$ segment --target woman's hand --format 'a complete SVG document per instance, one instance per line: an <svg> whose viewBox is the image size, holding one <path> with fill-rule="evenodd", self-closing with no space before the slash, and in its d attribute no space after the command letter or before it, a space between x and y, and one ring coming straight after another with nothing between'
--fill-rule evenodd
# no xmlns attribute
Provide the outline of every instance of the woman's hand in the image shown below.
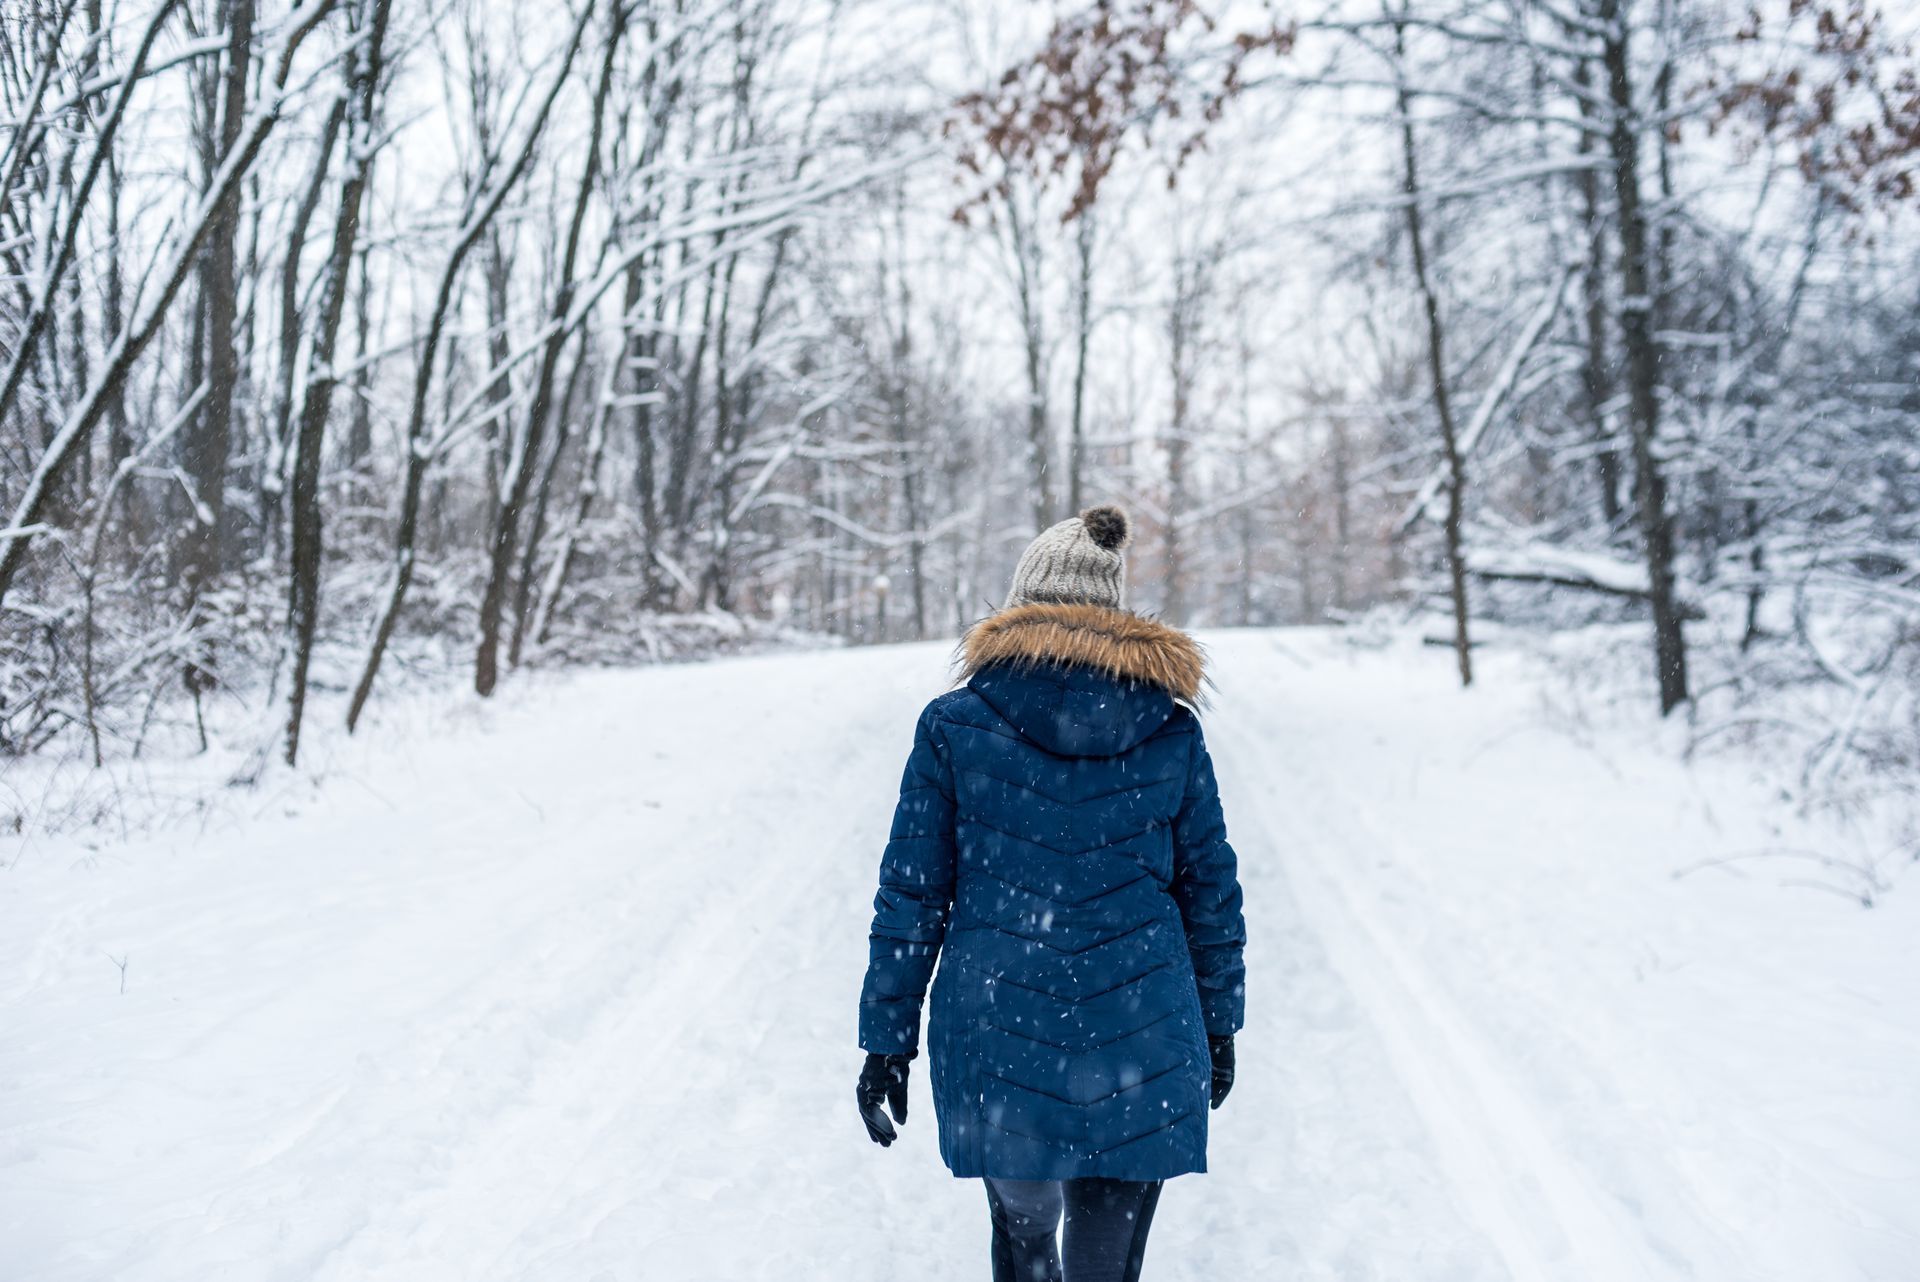
<svg viewBox="0 0 1920 1282"><path fill-rule="evenodd" d="M1208 1038L1212 1066L1211 1073L1210 1108L1218 1110L1232 1088L1235 1071L1234 1043L1232 1036L1217 1037Z"/></svg>
<svg viewBox="0 0 1920 1282"><path fill-rule="evenodd" d="M907 1085L911 1055L882 1055L869 1053L859 1078L856 1093L861 1116L871 1139L883 1147L890 1146L898 1136L893 1122L904 1124L907 1117ZM882 1102L891 1107L893 1121L889 1121Z"/></svg>

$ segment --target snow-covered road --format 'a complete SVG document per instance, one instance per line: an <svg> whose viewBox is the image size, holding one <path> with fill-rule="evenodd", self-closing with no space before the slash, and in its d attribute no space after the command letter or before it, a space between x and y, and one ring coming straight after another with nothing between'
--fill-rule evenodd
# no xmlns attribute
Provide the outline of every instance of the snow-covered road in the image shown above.
<svg viewBox="0 0 1920 1282"><path fill-rule="evenodd" d="M244 822L89 851L70 843L5 852L0 880L0 1282L310 1282L977 1279L984 1276L985 1201L939 1166L923 1079L901 1145L873 1149L852 1110L853 1024L873 876L916 711L942 685L945 645L780 656L532 681L434 731L343 747L319 798ZM1870 910L1730 871L1672 875L1704 858L1802 842L1776 804L1730 765L1685 767L1620 730L1568 729L1549 688L1522 661L1490 654L1472 695L1450 688L1445 655L1410 642L1363 651L1322 632L1213 635L1219 694L1207 721L1248 898L1250 997L1236 1092L1214 1123L1213 1172L1168 1187L1148 1257L1151 1278L1407 1282L1916 1282L1920 1270L1920 884Z"/></svg>

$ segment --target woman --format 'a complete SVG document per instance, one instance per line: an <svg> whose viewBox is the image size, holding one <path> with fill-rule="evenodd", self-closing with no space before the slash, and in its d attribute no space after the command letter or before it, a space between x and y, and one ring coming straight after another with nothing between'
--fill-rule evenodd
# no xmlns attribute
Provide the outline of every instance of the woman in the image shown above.
<svg viewBox="0 0 1920 1282"><path fill-rule="evenodd" d="M995 1282L1062 1279L1056 1235L1065 1212L1064 1259L1067 1282L1137 1280L1161 1182L1205 1167L1208 1107L1219 1108L1233 1080L1232 1035L1242 1026L1244 929L1234 851L1228 846L1212 768L1194 711L1204 677L1202 651L1188 635L1121 608L1126 515L1103 505L1047 529L1022 554L1005 607L970 630L963 644L965 685L934 700L920 717L880 875L860 1017L859 1110L875 1143L890 1145L906 1115L908 1067L917 1054L920 1012L937 956L928 1039L941 1154L955 1177L983 1177L991 1212Z"/></svg>

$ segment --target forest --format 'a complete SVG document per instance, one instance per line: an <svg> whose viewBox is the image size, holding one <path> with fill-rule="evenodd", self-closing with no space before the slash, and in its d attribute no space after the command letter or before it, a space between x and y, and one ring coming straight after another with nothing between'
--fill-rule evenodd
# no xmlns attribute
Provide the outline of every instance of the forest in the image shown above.
<svg viewBox="0 0 1920 1282"><path fill-rule="evenodd" d="M998 604L1008 564L1037 529L1101 500L1134 513L1133 606L1191 626L1420 622L1468 685L1486 648L1596 626L1632 664L1640 705L1683 725L1686 751L1764 740L1805 803L1842 809L1911 790L1920 758L1920 73L1913 18L1856 0L1240 0L966 0L6 0L0 46L0 770L35 758L93 772L222 747L239 782L296 760L312 725L359 727L395 689L456 680L485 697L523 668L646 662L824 638L867 643L952 636ZM7 789L12 827L70 822L25 786Z"/></svg>
<svg viewBox="0 0 1920 1282"><path fill-rule="evenodd" d="M1920 4L1913 0L0 0L0 1282L900 1282L1035 1276L1165 1282L1912 1282L1920 1252Z"/></svg>

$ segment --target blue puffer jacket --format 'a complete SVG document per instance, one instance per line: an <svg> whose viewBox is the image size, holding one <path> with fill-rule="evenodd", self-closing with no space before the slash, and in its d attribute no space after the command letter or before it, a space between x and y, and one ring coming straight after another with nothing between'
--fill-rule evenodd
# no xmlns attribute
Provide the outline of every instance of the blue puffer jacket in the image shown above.
<svg viewBox="0 0 1920 1282"><path fill-rule="evenodd" d="M965 642L966 686L935 699L920 717L880 875L860 1017L860 1045L872 1053L912 1053L936 956L928 1039L941 1153L955 1176L1020 1179L1107 1178L1153 1180L1205 1170L1210 1064L1206 1036L1235 1033L1244 1014L1242 895L1199 722L1189 707L1202 683L1201 651L1190 638L1153 620L1097 606L1034 604L998 613L971 630Z"/></svg>

